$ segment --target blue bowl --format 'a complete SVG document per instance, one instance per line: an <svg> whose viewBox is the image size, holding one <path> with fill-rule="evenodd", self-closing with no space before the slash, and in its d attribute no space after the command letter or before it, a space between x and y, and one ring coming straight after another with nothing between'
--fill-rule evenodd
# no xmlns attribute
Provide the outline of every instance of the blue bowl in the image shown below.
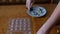
<svg viewBox="0 0 60 34"><path fill-rule="evenodd" d="M28 15L32 16L33 17L40 17L45 15L46 13L46 9L43 7L37 6L33 6L35 7L32 7L30 11L27 11Z"/></svg>

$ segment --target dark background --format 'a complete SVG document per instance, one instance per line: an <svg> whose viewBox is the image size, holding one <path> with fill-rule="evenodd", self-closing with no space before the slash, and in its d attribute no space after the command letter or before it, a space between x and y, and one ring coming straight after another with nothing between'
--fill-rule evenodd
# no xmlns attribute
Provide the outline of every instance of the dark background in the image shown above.
<svg viewBox="0 0 60 34"><path fill-rule="evenodd" d="M9 2L9 0L5 0L4 2L1 0L0 1L0 5L9 5L14 4L12 5L17 4L25 4L26 2L26 0L19 0L17 3L16 0L12 0L12 2ZM60 1L58 0L35 0L35 5L36 3L41 4L52 4L50 3L55 4L56 4Z"/></svg>

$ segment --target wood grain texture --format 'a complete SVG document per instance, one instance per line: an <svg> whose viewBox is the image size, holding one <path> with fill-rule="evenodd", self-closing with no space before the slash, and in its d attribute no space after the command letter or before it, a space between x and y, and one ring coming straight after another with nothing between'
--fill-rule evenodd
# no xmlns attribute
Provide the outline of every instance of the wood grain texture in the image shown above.
<svg viewBox="0 0 60 34"><path fill-rule="evenodd" d="M31 31L35 34L36 34L36 33L39 29L46 21L50 16L55 8L57 6L54 4L40 4L40 6L42 6L46 8L47 12L48 13L44 16L39 18L35 18L28 15L26 11L27 11L25 5L14 5L4 6L0 6L0 34L6 34L8 27L8 22L11 17L11 19L14 18L30 18L31 19L32 27L33 25L32 30L34 31ZM52 29L51 32L52 30L51 34L57 34L56 33L56 29ZM53 32L54 33L52 33L52 32Z"/></svg>

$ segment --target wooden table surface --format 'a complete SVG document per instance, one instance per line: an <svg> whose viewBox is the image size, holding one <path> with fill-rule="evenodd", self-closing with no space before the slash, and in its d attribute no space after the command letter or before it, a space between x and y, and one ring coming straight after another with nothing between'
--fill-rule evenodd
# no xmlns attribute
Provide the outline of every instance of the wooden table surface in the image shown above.
<svg viewBox="0 0 60 34"><path fill-rule="evenodd" d="M47 14L46 15L42 17L36 18L30 16L26 13L26 9L25 5L10 5L0 6L0 34L6 34L8 27L8 22L11 17L11 19L14 18L30 18L31 20L31 21L33 28L32 29L34 34L36 34L36 33L39 29L46 21L50 16L54 10L56 6L55 4L40 4L40 6L42 6L46 8L47 12ZM51 34L56 34L56 29L52 29L51 32Z"/></svg>

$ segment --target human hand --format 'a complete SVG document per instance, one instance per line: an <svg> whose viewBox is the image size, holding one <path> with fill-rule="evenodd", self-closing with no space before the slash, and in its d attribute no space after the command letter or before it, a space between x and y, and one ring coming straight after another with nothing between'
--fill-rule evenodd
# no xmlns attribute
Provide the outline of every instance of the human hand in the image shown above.
<svg viewBox="0 0 60 34"><path fill-rule="evenodd" d="M31 6L32 8L33 2L35 0L26 0L26 6L27 10L30 10Z"/></svg>

